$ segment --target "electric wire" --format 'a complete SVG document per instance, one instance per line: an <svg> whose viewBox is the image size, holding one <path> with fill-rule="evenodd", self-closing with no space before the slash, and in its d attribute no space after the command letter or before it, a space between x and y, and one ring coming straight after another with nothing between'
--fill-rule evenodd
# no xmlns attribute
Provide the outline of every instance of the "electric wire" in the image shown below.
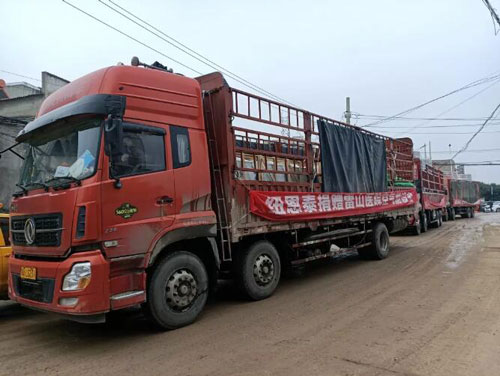
<svg viewBox="0 0 500 376"><path fill-rule="evenodd" d="M41 82L41 80L37 78L32 77L23 75L16 73L1 69L0 68L0 72L6 73L11 75L20 77L36 81Z"/></svg>
<svg viewBox="0 0 500 376"><path fill-rule="evenodd" d="M176 63L200 75L204 74L195 69L190 67L154 48L130 35L107 23L87 12L78 7L66 0L61 0L66 4L70 6L98 22L110 28L128 38L155 52Z"/></svg>
<svg viewBox="0 0 500 376"><path fill-rule="evenodd" d="M500 79L496 79L498 80L493 80L493 83L489 85L460 102L435 116L438 118L443 115L450 112L455 109L467 102L478 96L495 85L499 82L500 82ZM424 121L424 122L419 123L412 127L409 131L406 131L403 133L408 134L416 133L414 132L413 131L428 123L428 121Z"/></svg>
<svg viewBox="0 0 500 376"><path fill-rule="evenodd" d="M473 135L460 150L456 152L452 158L453 159L458 156L461 152L465 151L478 134L480 134L482 131L486 126L490 120L498 115L497 112L500 107L500 103L499 103L492 112L482 125ZM483 132L486 133L492 133L490 132Z"/></svg>
<svg viewBox="0 0 500 376"><path fill-rule="evenodd" d="M383 123L389 121L394 120L396 117L410 113L430 104L449 96L457 93L464 90L495 80L500 78L500 74L496 74L476 80L459 88L435 98L418 105L406 110L400 112L396 114L380 120L367 124L361 127L363 128Z"/></svg>
<svg viewBox="0 0 500 376"><path fill-rule="evenodd" d="M111 0L108 0L109 2L120 9L124 12L161 34L161 36L137 22L118 10L110 6L101 0L97 0L110 9L152 34L188 55L213 69L222 71L232 79L260 93L298 108L298 106L285 99L280 97L249 81L218 64L172 37L153 25Z"/></svg>

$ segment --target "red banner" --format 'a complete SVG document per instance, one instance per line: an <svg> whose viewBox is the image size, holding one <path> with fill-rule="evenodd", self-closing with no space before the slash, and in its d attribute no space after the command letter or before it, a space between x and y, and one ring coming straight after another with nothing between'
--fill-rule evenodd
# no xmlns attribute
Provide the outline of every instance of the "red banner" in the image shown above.
<svg viewBox="0 0 500 376"><path fill-rule="evenodd" d="M452 206L455 207L466 207L479 206L481 202L481 199L477 200L476 202L472 203L467 202L467 201L456 198L452 199Z"/></svg>
<svg viewBox="0 0 500 376"><path fill-rule="evenodd" d="M443 194L435 193L423 193L423 208L429 210L433 210L445 208L447 204L447 196Z"/></svg>
<svg viewBox="0 0 500 376"><path fill-rule="evenodd" d="M279 221L323 219L376 213L414 206L418 201L416 189L408 189L388 192L368 193L348 193L296 192L256 191L250 191L250 211L254 214L272 221Z"/></svg>

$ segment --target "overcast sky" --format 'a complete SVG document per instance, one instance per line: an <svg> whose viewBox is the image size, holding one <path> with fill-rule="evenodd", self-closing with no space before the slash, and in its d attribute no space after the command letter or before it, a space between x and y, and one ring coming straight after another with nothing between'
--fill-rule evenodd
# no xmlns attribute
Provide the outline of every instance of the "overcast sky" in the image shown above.
<svg viewBox="0 0 500 376"><path fill-rule="evenodd" d="M422 103L477 80L500 72L500 34L495 36L492 20L482 0L443 0L259 1L151 1L114 0L119 4L205 56L270 92L313 112L338 119L342 118L346 96L351 96L351 111L365 115L392 115ZM0 69L39 79L41 71L47 71L70 80L102 67L122 62L128 63L135 54L147 63L157 60L180 72L193 77L197 74L100 24L60 1L52 0L0 0L3 30L0 36ZM478 128L481 121L419 121L399 120L383 123L384 128L371 128L389 136L411 136L417 150L425 143L432 143L433 159L450 158L449 149L459 150ZM407 115L413 117L435 117L477 93L481 93L442 116L449 118L486 118L500 102L500 83L496 81L458 93ZM96 0L67 0L169 56L201 72L214 71L114 13ZM471 151L462 154L455 160L465 162L500 160L500 115L496 122L489 126L468 146ZM475 180L500 183L500 166L487 167L467 167L465 172L472 173ZM40 83L0 72L0 77L9 82L26 81L36 85ZM372 121L361 117L353 120L361 126ZM489 0L492 4L500 10L500 0ZM461 127L441 127L441 125L469 124ZM499 149L487 152L478 150Z"/></svg>

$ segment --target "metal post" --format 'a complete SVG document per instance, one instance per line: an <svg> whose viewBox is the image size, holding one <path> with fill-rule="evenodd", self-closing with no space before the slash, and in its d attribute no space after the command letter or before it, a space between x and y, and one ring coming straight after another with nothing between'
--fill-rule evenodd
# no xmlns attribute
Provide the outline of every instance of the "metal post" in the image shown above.
<svg viewBox="0 0 500 376"><path fill-rule="evenodd" d="M431 147L431 143L429 140L429 162L432 166L432 152Z"/></svg>
<svg viewBox="0 0 500 376"><path fill-rule="evenodd" d="M350 102L350 97L346 97L346 110L344 114L346 121L347 124L351 124L351 119Z"/></svg>

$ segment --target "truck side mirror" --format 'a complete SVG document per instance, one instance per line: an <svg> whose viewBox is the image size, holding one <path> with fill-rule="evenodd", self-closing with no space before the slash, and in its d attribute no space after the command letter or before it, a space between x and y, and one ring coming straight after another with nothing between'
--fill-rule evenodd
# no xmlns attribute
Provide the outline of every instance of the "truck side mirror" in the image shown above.
<svg viewBox="0 0 500 376"><path fill-rule="evenodd" d="M111 177L115 179L115 188L119 189L122 185L119 178L113 176L113 160L117 157L123 155L123 127L121 118L115 118L110 115L105 121L104 126L104 136L105 148L104 146L105 154L109 157L110 165L110 173Z"/></svg>
<svg viewBox="0 0 500 376"><path fill-rule="evenodd" d="M123 153L123 145L122 141L123 137L123 128L121 119L109 116L105 121L104 126L105 152L108 156L112 157Z"/></svg>

